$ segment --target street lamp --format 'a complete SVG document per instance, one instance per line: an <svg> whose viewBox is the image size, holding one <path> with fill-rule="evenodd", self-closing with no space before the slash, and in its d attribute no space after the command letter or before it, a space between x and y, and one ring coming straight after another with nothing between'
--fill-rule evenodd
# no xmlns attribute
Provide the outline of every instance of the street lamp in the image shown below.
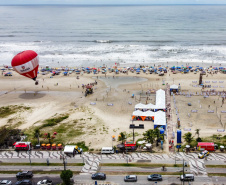
<svg viewBox="0 0 226 185"><path fill-rule="evenodd" d="M30 164L31 167L31 160L30 156L31 154L31 150L29 150L28 152Z"/></svg>
<svg viewBox="0 0 226 185"><path fill-rule="evenodd" d="M66 170L67 159L66 155L62 155L61 158L62 160L63 158L64 170Z"/></svg>
<svg viewBox="0 0 226 185"><path fill-rule="evenodd" d="M125 144L127 144L127 140L126 142L127 138L125 135ZM127 147L125 145L126 153L127 155Z"/></svg>

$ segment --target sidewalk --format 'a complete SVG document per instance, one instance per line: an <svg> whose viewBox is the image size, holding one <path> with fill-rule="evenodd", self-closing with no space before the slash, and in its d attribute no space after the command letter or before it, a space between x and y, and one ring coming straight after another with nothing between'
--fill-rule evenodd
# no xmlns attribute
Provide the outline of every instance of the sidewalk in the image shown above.
<svg viewBox="0 0 226 185"><path fill-rule="evenodd" d="M64 170L64 166L0 166L0 171L60 171ZM66 169L69 169L73 171L81 171L82 167L83 166L66 166Z"/></svg>

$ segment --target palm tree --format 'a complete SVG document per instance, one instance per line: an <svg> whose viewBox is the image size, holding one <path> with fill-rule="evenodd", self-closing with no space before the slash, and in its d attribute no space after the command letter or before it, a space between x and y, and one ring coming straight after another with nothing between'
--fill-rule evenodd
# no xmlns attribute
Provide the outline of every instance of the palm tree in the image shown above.
<svg viewBox="0 0 226 185"><path fill-rule="evenodd" d="M37 127L34 131L34 137L37 137L38 143L39 146L40 144L40 140L39 139L40 133L40 129L38 128Z"/></svg>
<svg viewBox="0 0 226 185"><path fill-rule="evenodd" d="M49 132L47 135L47 140L48 138L50 145L51 143L51 136Z"/></svg>
<svg viewBox="0 0 226 185"><path fill-rule="evenodd" d="M158 144L160 137L160 130L157 128L154 129L154 134L156 138L156 146L158 146Z"/></svg>
<svg viewBox="0 0 226 185"><path fill-rule="evenodd" d="M123 141L122 142L123 145L125 138L126 140L126 133L125 132L121 132L118 138L119 141Z"/></svg>
<svg viewBox="0 0 226 185"><path fill-rule="evenodd" d="M193 140L192 134L193 133L189 132L187 133L183 136L186 142L190 145L190 144Z"/></svg>
<svg viewBox="0 0 226 185"><path fill-rule="evenodd" d="M196 129L195 132L196 135L197 133L199 139L199 133L200 129Z"/></svg>
<svg viewBox="0 0 226 185"><path fill-rule="evenodd" d="M152 145L155 139L155 133L153 129L150 129L148 130L144 133L143 132L144 138L144 139L151 143Z"/></svg>

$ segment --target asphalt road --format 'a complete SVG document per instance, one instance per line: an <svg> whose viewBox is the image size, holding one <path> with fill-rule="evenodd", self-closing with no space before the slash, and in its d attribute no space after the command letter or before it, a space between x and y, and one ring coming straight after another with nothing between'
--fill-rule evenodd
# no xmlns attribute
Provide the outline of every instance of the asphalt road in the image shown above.
<svg viewBox="0 0 226 185"><path fill-rule="evenodd" d="M117 176L109 175L105 181L97 181L99 185L100 184L110 184L114 185L116 184L125 185L132 184L143 185L147 184L150 185L154 185L159 184L157 185L176 184L182 184L182 183L179 178L179 176L163 176L163 181L158 181L156 184L155 181L149 181L147 180L147 176L139 175L138 176L138 181L136 182L124 182L124 176ZM194 182L190 182L191 185L217 184L221 185L225 184L226 180L226 178L224 177L196 177L195 175L195 180ZM93 183L96 181L91 179L91 175L77 175L73 177L76 185L84 184L84 183L88 185L89 184L95 184ZM190 183L186 182L184 184L188 185Z"/></svg>
<svg viewBox="0 0 226 185"><path fill-rule="evenodd" d="M33 185L36 185L38 181L45 179L47 179L52 180L54 185L61 183L63 181L60 179L60 175L49 175L43 174L43 175L41 174L35 175L35 173L32 179L28 179L31 180L33 183ZM14 174L0 174L0 180L8 180L12 181L12 184L15 184L17 182L16 173Z"/></svg>

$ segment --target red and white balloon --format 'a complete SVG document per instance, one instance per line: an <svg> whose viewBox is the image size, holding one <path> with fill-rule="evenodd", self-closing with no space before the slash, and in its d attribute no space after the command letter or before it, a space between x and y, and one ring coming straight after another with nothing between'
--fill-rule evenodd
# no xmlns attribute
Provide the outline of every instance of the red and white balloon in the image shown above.
<svg viewBox="0 0 226 185"><path fill-rule="evenodd" d="M32 80L36 81L39 64L39 58L37 53L31 50L27 50L20 53L19 53L12 59L11 64L14 70L21 75L22 75L29 78L34 79Z"/></svg>

